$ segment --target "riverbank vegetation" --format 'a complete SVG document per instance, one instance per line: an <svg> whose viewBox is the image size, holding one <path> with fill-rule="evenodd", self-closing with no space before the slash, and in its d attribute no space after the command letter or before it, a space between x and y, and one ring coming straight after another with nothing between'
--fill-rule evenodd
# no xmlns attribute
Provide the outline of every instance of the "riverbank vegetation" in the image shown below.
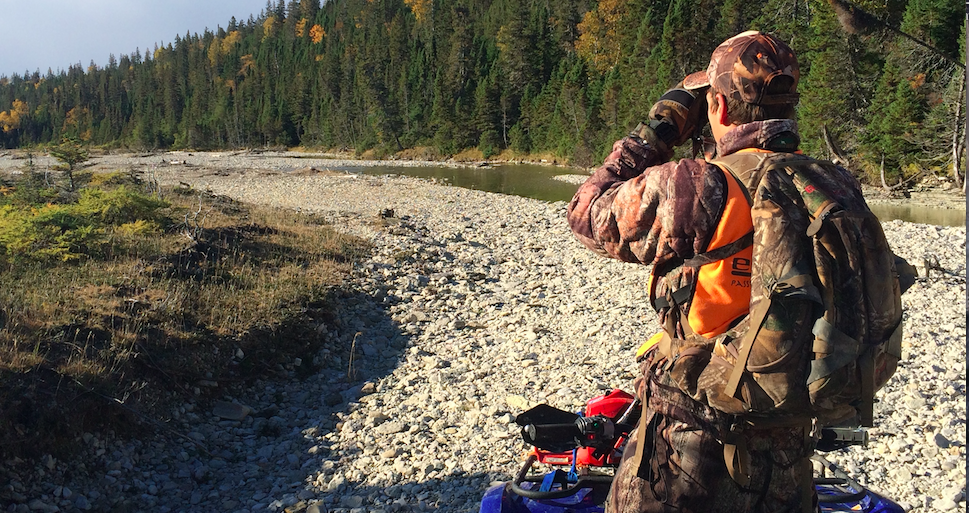
<svg viewBox="0 0 969 513"><path fill-rule="evenodd" d="M473 149L486 158L510 149L520 154L543 153L581 166L599 162L612 143L645 116L653 100L687 73L706 67L711 50L726 37L749 28L765 30L790 41L801 59L802 95L798 111L804 149L816 155L836 155L875 182L883 169L888 186L926 172L952 176L959 185L965 126L962 4L954 0L825 1L821 0L566 0L555 2L528 0L330 0L271 0L261 14L198 34L177 35L172 42L111 58L107 63L0 78L0 148L58 143L65 135L105 147L210 149L234 147L299 146L352 149L380 157L424 145L445 156Z"/></svg>
<svg viewBox="0 0 969 513"><path fill-rule="evenodd" d="M47 174L30 171L0 179L0 338L0 454L17 454L40 448L47 452L94 426L158 425L191 397L225 390L225 385L294 368L298 372L313 372L322 325L331 322L330 295L346 275L350 262L367 250L361 241L335 232L314 216L248 206L190 188L161 189L149 178L126 173L92 175L75 169L72 186L65 173Z"/></svg>

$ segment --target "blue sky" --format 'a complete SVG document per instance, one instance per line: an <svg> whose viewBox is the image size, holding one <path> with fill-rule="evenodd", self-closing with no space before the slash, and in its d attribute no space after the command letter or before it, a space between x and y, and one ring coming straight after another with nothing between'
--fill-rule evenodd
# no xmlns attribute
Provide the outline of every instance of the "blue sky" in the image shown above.
<svg viewBox="0 0 969 513"><path fill-rule="evenodd" d="M92 60L99 66L107 65L110 53L117 57L129 54L140 48L142 54L158 44L173 42L176 35L183 36L188 32L201 34L207 27L213 31L219 26L226 27L231 17L235 16L237 20L247 20L250 15L258 16L267 4L265 0L0 0L0 77L39 70L44 75L49 68L56 72L78 62L86 68Z"/></svg>

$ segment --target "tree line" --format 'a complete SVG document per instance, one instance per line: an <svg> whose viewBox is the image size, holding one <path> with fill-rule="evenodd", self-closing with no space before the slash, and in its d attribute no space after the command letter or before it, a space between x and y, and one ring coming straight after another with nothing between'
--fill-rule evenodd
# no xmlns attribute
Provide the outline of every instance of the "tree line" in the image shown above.
<svg viewBox="0 0 969 513"><path fill-rule="evenodd" d="M925 172L959 176L965 130L964 73L957 63L965 61L962 4L955 0L740 0L328 0L270 1L259 15L199 34L186 34L152 50L109 58L107 65L72 66L63 71L0 77L0 148L30 147L74 139L103 147L209 149L298 145L391 153L407 148L431 146L444 155L477 148L486 157L505 151L551 154L582 166L597 163L615 140L644 118L654 99L688 73L704 68L715 45L742 30L759 29L782 37L799 53L802 97L797 111L805 151L847 159L859 173L885 169L889 181L898 182Z"/></svg>

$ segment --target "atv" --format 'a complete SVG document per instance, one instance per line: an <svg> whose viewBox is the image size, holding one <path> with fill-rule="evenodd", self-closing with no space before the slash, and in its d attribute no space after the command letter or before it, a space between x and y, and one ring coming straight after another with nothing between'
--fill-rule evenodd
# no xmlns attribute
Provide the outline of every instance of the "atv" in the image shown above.
<svg viewBox="0 0 969 513"><path fill-rule="evenodd" d="M630 394L617 389L610 393L590 399L582 411L574 414L542 403L516 417L524 441L533 447L513 481L496 485L487 490L481 502L480 513L602 513L615 470L621 461L623 449L642 412L641 403ZM812 455L817 473L814 482L822 512L905 513L897 503L866 488L819 454ZM868 444L867 430L854 428L823 428L816 451L828 452L849 446ZM536 462L553 470L535 472Z"/></svg>

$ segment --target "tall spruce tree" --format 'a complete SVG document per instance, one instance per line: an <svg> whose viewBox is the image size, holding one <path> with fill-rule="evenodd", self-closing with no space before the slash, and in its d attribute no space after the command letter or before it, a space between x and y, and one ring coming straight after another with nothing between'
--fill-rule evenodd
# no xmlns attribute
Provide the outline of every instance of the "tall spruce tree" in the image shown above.
<svg viewBox="0 0 969 513"><path fill-rule="evenodd" d="M801 79L799 90L801 97L798 108L798 117L802 148L813 155L828 155L823 133L825 127L831 136L842 145L853 147L858 117L855 87L857 81L850 58L852 53L847 34L842 30L833 11L825 0L809 0L812 14L808 29L808 38L800 45Z"/></svg>

